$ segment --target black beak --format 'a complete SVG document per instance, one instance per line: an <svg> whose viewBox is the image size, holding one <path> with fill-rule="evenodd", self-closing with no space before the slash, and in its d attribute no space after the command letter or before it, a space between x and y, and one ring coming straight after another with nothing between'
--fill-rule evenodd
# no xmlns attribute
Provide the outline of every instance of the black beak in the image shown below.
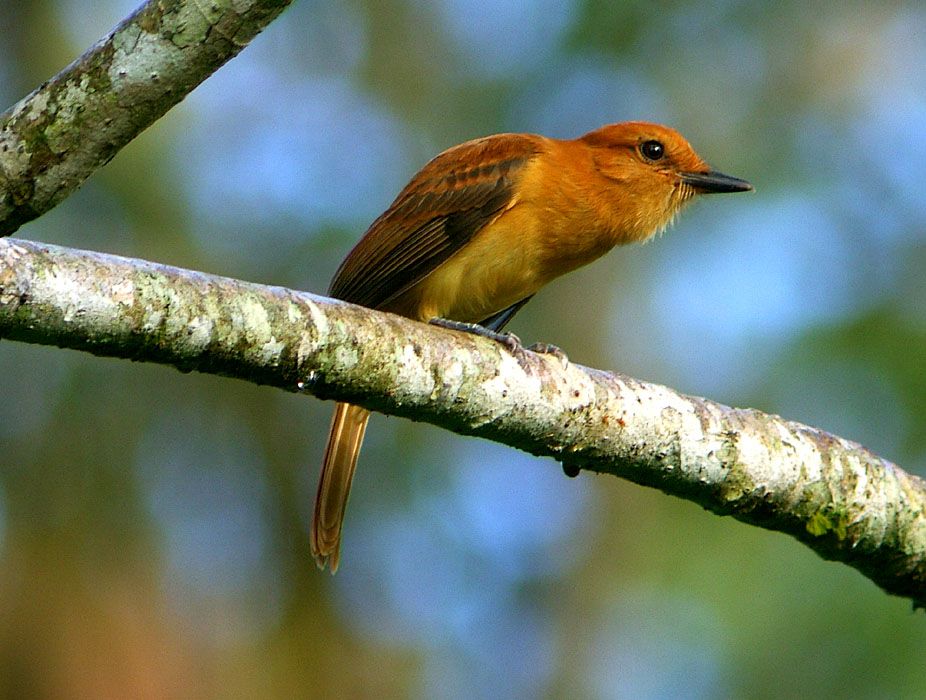
<svg viewBox="0 0 926 700"><path fill-rule="evenodd" d="M700 193L728 193L750 191L754 189L750 182L714 171L706 172L681 172L681 180L696 189Z"/></svg>

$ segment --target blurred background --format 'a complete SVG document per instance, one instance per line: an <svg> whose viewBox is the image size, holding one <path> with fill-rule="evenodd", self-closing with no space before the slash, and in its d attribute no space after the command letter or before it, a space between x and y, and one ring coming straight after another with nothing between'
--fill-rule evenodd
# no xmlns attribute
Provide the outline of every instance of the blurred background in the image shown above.
<svg viewBox="0 0 926 700"><path fill-rule="evenodd" d="M706 513L689 503L609 477L564 478L558 463L402 420L375 415L360 463L337 577L317 572L308 552L307 527L331 405L247 383L3 341L0 358L0 694L11 697L86 698L366 697L389 698L918 698L926 696L926 618L846 566L825 562L794 540ZM578 363L624 372L727 403L783 414L858 441L915 473L926 475L926 13L922 2L668 2L417 0L326 2L298 0L251 45L115 158L74 196L16 235L323 293L341 258L414 172L439 150L473 137L507 130L571 137L609 122L643 118L676 126L714 167L754 182L756 194L703 199L657 242L620 251L551 285L520 313L511 328L527 341L556 342ZM35 0L0 3L0 103L10 105L77 56L131 11L138 0Z"/></svg>

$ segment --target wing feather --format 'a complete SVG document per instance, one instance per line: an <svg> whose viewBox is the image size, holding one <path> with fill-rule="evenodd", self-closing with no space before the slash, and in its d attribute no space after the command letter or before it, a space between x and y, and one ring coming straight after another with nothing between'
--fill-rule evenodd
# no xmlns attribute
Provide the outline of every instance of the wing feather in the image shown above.
<svg viewBox="0 0 926 700"><path fill-rule="evenodd" d="M424 167L403 190L389 208L370 227L339 268L328 290L331 296L373 308L382 307L419 282L448 259L512 203L520 170L541 150L542 140L538 136L505 134L470 141L443 152Z"/></svg>

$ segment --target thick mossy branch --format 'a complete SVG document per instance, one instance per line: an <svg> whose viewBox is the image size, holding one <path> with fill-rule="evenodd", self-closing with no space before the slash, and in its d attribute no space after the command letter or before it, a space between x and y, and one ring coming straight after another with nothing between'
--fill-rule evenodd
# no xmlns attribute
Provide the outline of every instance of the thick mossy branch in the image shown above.
<svg viewBox="0 0 926 700"><path fill-rule="evenodd" d="M86 350L94 354L170 364L180 369L220 374L326 398L350 401L386 413L426 421L463 434L478 435L540 455L551 456L569 466L614 474L696 502L711 511L795 536L825 558L851 564L890 593L911 598L918 607L926 604L926 483L853 443L816 429L753 410L735 409L624 376L564 363L554 356L522 351L511 353L499 343L296 291L253 284L139 261L12 239L0 240L0 338Z"/></svg>
<svg viewBox="0 0 926 700"><path fill-rule="evenodd" d="M111 159L118 151L243 48L288 5L291 0L150 0L69 66L0 116L0 236L12 234L22 225L49 210L79 187L93 172Z"/></svg>

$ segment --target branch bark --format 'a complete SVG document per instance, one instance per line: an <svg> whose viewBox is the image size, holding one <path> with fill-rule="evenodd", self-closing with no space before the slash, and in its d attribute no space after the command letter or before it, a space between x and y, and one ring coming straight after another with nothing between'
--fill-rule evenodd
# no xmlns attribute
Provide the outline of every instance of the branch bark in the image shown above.
<svg viewBox="0 0 926 700"><path fill-rule="evenodd" d="M859 445L808 426L749 409L735 409L618 374L586 368L524 350L513 353L484 338L449 331L318 296L112 256L11 239L0 240L0 338L78 349L101 355L170 364L181 370L219 374L326 398L353 402L377 411L428 422L462 434L476 435L561 461L567 466L612 474L693 501L718 514L795 536L823 557L855 567L889 593L910 598L918 608L926 606L926 483Z"/></svg>
<svg viewBox="0 0 926 700"><path fill-rule="evenodd" d="M106 163L125 145L187 95L196 86L244 48L292 0L149 0L73 63L0 116L0 237L11 234L24 224L51 209L80 186L97 169Z"/></svg>

